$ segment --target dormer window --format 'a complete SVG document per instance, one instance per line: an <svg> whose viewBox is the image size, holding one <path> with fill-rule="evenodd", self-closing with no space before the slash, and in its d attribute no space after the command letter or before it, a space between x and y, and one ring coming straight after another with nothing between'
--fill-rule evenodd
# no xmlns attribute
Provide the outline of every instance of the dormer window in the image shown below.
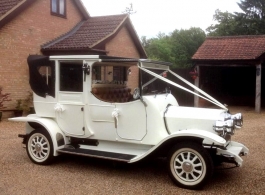
<svg viewBox="0 0 265 195"><path fill-rule="evenodd" d="M64 0L51 0L51 14L54 15L62 17L66 17L66 1Z"/></svg>

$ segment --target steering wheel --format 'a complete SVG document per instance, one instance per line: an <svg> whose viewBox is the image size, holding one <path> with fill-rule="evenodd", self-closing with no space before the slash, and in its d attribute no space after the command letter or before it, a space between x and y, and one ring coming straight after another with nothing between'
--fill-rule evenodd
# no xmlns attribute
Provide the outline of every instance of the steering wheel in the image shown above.
<svg viewBox="0 0 265 195"><path fill-rule="evenodd" d="M135 88L133 92L133 99L138 99L140 96L140 89L139 88Z"/></svg>

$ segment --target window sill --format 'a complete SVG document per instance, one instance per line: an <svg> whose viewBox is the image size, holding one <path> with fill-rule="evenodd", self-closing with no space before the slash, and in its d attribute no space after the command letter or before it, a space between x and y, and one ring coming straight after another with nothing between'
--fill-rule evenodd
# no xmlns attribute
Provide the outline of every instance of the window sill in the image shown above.
<svg viewBox="0 0 265 195"><path fill-rule="evenodd" d="M64 15L56 13L51 12L51 15L59 17L66 19L67 19L66 15Z"/></svg>

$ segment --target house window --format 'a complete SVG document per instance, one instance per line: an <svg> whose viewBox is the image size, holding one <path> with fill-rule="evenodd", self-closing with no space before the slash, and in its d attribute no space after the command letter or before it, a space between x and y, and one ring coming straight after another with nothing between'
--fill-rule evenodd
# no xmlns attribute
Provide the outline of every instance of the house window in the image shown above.
<svg viewBox="0 0 265 195"><path fill-rule="evenodd" d="M126 77L127 77L126 75L127 71L126 73L126 68L124 67L113 67L113 80L118 81L123 81L127 79Z"/></svg>
<svg viewBox="0 0 265 195"><path fill-rule="evenodd" d="M66 17L66 1L64 0L51 0L51 14L54 15L64 17Z"/></svg>

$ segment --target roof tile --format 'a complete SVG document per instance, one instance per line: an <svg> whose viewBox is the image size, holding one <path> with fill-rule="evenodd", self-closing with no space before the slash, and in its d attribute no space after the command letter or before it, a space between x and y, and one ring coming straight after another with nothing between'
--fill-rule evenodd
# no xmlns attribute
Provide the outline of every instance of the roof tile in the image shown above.
<svg viewBox="0 0 265 195"><path fill-rule="evenodd" d="M89 49L109 36L113 34L116 30L128 16L127 14L122 14L124 15L103 16L95 17L91 17L87 20L81 24L80 23L77 27L66 34L42 46L42 49L46 50L53 49L73 49L77 48L82 49Z"/></svg>
<svg viewBox="0 0 265 195"><path fill-rule="evenodd" d="M14 7L23 0L0 0L0 17L2 16Z"/></svg>
<svg viewBox="0 0 265 195"><path fill-rule="evenodd" d="M253 35L249 36L235 36L213 37L208 37L193 56L192 59L195 60L249 60L256 59L262 55L265 51L265 35Z"/></svg>

